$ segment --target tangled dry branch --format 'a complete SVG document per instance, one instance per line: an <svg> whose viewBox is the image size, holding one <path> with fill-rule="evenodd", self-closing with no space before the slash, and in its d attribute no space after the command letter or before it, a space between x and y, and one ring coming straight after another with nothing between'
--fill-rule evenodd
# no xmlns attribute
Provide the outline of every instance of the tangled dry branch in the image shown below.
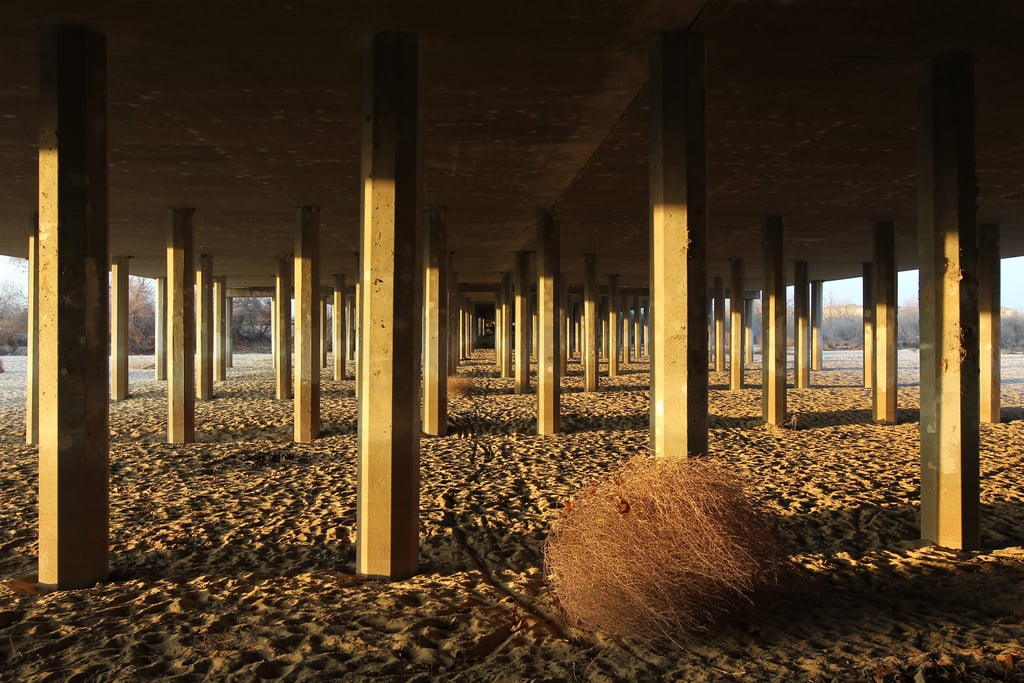
<svg viewBox="0 0 1024 683"><path fill-rule="evenodd" d="M550 586L570 623L616 636L673 638L704 628L718 616L749 604L753 592L775 585L786 558L770 519L750 500L736 474L706 459L658 459L639 456L623 464L602 482L596 482L567 503L563 516L554 524L545 545L545 566Z"/></svg>

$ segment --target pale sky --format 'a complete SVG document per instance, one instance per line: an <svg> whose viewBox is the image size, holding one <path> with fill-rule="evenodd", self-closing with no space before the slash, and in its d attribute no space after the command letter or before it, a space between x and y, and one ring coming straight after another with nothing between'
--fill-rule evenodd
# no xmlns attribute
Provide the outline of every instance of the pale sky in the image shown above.
<svg viewBox="0 0 1024 683"><path fill-rule="evenodd" d="M1024 312L1024 257L1002 259L1001 270L1001 286L1002 306ZM824 302L860 304L862 296L862 285L861 278L852 278L843 280L824 282ZM0 284L9 281L19 285L24 292L26 288L25 260L0 256ZM897 302L900 306L917 300L918 271L901 271L898 276Z"/></svg>

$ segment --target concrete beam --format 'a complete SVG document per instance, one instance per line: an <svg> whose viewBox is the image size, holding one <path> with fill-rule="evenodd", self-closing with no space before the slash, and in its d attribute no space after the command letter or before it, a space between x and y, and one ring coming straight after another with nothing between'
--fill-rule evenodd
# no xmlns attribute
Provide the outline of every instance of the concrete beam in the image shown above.
<svg viewBox="0 0 1024 683"><path fill-rule="evenodd" d="M661 35L653 41L650 58L650 267L651 309L648 351L651 357L651 450L654 457L683 457L707 454L708 406L708 347L706 289L707 197L706 124L706 51L703 37L692 32Z"/></svg>
<svg viewBox="0 0 1024 683"><path fill-rule="evenodd" d="M39 490L39 583L63 589L85 588L108 576L109 401L108 298L107 127L106 38L80 26L61 25L40 30L39 227L39 350L40 387Z"/></svg>

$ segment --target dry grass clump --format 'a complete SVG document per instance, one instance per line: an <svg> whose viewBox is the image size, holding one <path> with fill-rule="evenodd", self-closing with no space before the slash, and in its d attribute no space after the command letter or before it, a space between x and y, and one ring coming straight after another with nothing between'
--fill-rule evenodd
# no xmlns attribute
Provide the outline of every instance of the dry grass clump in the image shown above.
<svg viewBox="0 0 1024 683"><path fill-rule="evenodd" d="M473 394L474 387L472 380L466 377L460 376L449 376L447 383L447 392L449 397L467 397Z"/></svg>
<svg viewBox="0 0 1024 683"><path fill-rule="evenodd" d="M690 459L635 457L567 503L562 517L553 524L545 546L545 567L549 584L570 622L582 628L601 631L612 636L675 638L705 628L719 615L750 604L753 592L777 584L785 556L769 518L749 499L737 475L706 459Z"/></svg>

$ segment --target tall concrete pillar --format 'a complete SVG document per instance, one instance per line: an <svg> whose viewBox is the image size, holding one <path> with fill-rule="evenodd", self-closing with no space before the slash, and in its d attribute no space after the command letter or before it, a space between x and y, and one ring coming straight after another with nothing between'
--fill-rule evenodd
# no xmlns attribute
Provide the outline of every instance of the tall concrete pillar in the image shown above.
<svg viewBox="0 0 1024 683"><path fill-rule="evenodd" d="M317 344L319 351L319 368L325 368L329 367L328 361L327 326L327 312L328 298L317 292L314 297L318 299L317 312L319 320L319 327L320 335Z"/></svg>
<svg viewBox="0 0 1024 683"><path fill-rule="evenodd" d="M36 216L32 233L29 237L28 256L28 306L26 386L26 444L39 444L39 334L39 306L40 298L39 281L38 218Z"/></svg>
<svg viewBox="0 0 1024 683"><path fill-rule="evenodd" d="M713 278L714 301L714 332L715 372L724 372L726 368L725 357L725 290L723 278L717 277Z"/></svg>
<svg viewBox="0 0 1024 683"><path fill-rule="evenodd" d="M744 264L741 258L732 258L730 263L730 390L741 390L744 384L743 335L744 283Z"/></svg>
<svg viewBox="0 0 1024 683"><path fill-rule="evenodd" d="M983 224L978 227L978 280L979 302L979 352L980 422L999 423L1001 419L1001 360L1000 356L1001 336L1000 308L1001 304L1001 272L999 234L999 224Z"/></svg>
<svg viewBox="0 0 1024 683"><path fill-rule="evenodd" d="M532 330L532 315L530 310L529 291L529 253L525 251L518 251L515 255L514 281L515 287L515 324L516 328L515 341L515 393L520 394L528 393L530 389L530 342Z"/></svg>
<svg viewBox="0 0 1024 683"><path fill-rule="evenodd" d="M874 389L875 377L875 361L876 355L875 348L874 317L875 313L873 303L875 299L874 288L874 264L866 262L862 264L862 305L863 327L863 348L864 388Z"/></svg>
<svg viewBox="0 0 1024 683"><path fill-rule="evenodd" d="M504 292L502 291L499 282L499 287L494 299L494 338L495 362L500 374L502 359L502 348L503 336L502 331L503 327L502 312L502 301Z"/></svg>
<svg viewBox="0 0 1024 683"><path fill-rule="evenodd" d="M608 377L617 377L619 369L619 338L621 307L621 300L619 290L619 275L609 275L609 284L607 326L607 339Z"/></svg>
<svg viewBox="0 0 1024 683"><path fill-rule="evenodd" d="M633 311L631 335L631 341L634 351L634 355L637 360L642 359L641 338L641 323L640 300L639 296L634 296L632 304Z"/></svg>
<svg viewBox="0 0 1024 683"><path fill-rule="evenodd" d="M448 343L448 372L451 377L457 374L457 370L461 357L461 345L460 303L458 287L458 274L454 269L454 252L450 252L448 258L448 270L449 274L448 289L449 304L448 309L448 328L450 332Z"/></svg>
<svg viewBox="0 0 1024 683"><path fill-rule="evenodd" d="M346 360L347 350L346 331L348 327L347 320L348 311L346 299L346 279L344 274L336 274L333 279L333 294L332 298L333 312L332 321L333 377L335 381L341 381L347 379L347 369Z"/></svg>
<svg viewBox="0 0 1024 683"><path fill-rule="evenodd" d="M358 399L362 383L362 356L360 350L363 343L362 334L362 321L363 289L362 285L363 265L361 255L357 251L355 255L355 280L353 286L353 294L352 339L352 359L355 365L354 381L354 395Z"/></svg>
<svg viewBox="0 0 1024 683"><path fill-rule="evenodd" d="M538 334L538 323L537 304L534 296L531 300L530 312L531 310L531 333L529 338L530 340L530 357L532 360L536 360L536 350L538 347L538 342L537 338Z"/></svg>
<svg viewBox="0 0 1024 683"><path fill-rule="evenodd" d="M808 296L809 292L808 265L805 260L796 260L794 264L794 329L795 333L794 356L795 381L793 385L797 388L808 388L810 384L810 321Z"/></svg>
<svg viewBox="0 0 1024 683"><path fill-rule="evenodd" d="M768 425L782 426L786 417L786 295L783 268L783 222L780 216L766 216L763 221L762 242L764 261L763 271L762 318L762 411L764 420Z"/></svg>
<svg viewBox="0 0 1024 683"><path fill-rule="evenodd" d="M195 351L197 364L196 387L196 397L200 400L209 400L213 398L213 299L213 273L212 256L201 254L196 272L196 347Z"/></svg>
<svg viewBox="0 0 1024 683"><path fill-rule="evenodd" d="M633 359L633 353L631 347L631 333L632 329L630 303L627 297L622 298L621 326L620 339L621 339L623 362L627 364L631 363Z"/></svg>
<svg viewBox="0 0 1024 683"><path fill-rule="evenodd" d="M749 299L745 298L743 309L743 350L744 362L752 365L754 356L753 322L754 320L754 299Z"/></svg>
<svg viewBox="0 0 1024 683"><path fill-rule="evenodd" d="M278 257L275 285L273 333L275 341L274 349L275 359L275 395L277 400L287 400L292 398L292 345L291 341L292 319L291 309L293 292L292 275L292 256Z"/></svg>
<svg viewBox="0 0 1024 683"><path fill-rule="evenodd" d="M973 550L980 545L979 440L979 363L976 218L977 189L974 134L974 68L971 56L948 54L925 62L920 75L920 121L918 127L918 233L920 276L921 392L921 494L922 538L950 548Z"/></svg>
<svg viewBox="0 0 1024 683"><path fill-rule="evenodd" d="M226 278L222 276L213 277L213 382L223 382L226 378L226 370L227 366L226 357L227 346L226 335L227 322L225 310L226 298L225 294L226 286Z"/></svg>
<svg viewBox="0 0 1024 683"><path fill-rule="evenodd" d="M359 403L356 571L361 575L399 580L417 573L419 521L420 360L422 345L422 279L417 248L418 123L417 38L409 34L379 33L371 37L364 81L363 142L362 267L361 363Z"/></svg>
<svg viewBox="0 0 1024 683"><path fill-rule="evenodd" d="M683 457L707 454L708 406L708 363L706 250L707 230L706 88L705 47L703 37L692 32L661 35L652 45L650 67L650 195L651 217L650 248L650 294L651 420L652 454L657 457Z"/></svg>
<svg viewBox="0 0 1024 683"><path fill-rule="evenodd" d="M585 254L583 325L583 355L584 377L584 391L592 392L597 390L599 365L598 348L599 323L598 316L598 302L600 297L596 279L597 263L597 258L595 254Z"/></svg>
<svg viewBox="0 0 1024 683"><path fill-rule="evenodd" d="M293 415L294 441L307 444L319 437L321 424L320 411L320 377L323 364L319 348L321 341L321 318L323 303L320 287L319 265L320 253L320 208L313 206L303 206L296 209L296 223L294 262L295 320L294 371L294 410Z"/></svg>
<svg viewBox="0 0 1024 683"><path fill-rule="evenodd" d="M514 344L513 306L514 299L512 277L510 273L504 272L501 276L502 300L502 339L501 378L510 378L514 376L513 358Z"/></svg>
<svg viewBox="0 0 1024 683"><path fill-rule="evenodd" d="M423 377L423 433L434 436L445 436L448 416L447 400L448 362L448 279L447 221L446 207L434 206L427 210L427 238L424 242L424 287L423 294L425 314Z"/></svg>
<svg viewBox="0 0 1024 683"><path fill-rule="evenodd" d="M225 350L224 352L226 367L230 368L233 367L233 297L229 296L225 296Z"/></svg>
<svg viewBox="0 0 1024 683"><path fill-rule="evenodd" d="M356 324L356 294L345 294L345 311L346 315L345 336L345 346L346 362L355 362L355 345L356 341L355 336ZM354 290L359 288L354 286ZM358 274L355 278L358 279Z"/></svg>
<svg viewBox="0 0 1024 683"><path fill-rule="evenodd" d="M558 279L559 283L559 335L559 378L565 377L567 374L569 351L569 329L570 325L569 316L569 304L568 281L563 273L559 273Z"/></svg>
<svg viewBox="0 0 1024 683"><path fill-rule="evenodd" d="M537 214L537 293L538 345L536 350L538 366L537 393L538 403L537 434L542 435L557 434L560 430L560 335L561 319L559 312L560 237L558 220L549 210L541 208Z"/></svg>
<svg viewBox="0 0 1024 683"><path fill-rule="evenodd" d="M168 418L168 443L190 443L194 441L195 419L194 405L196 396L195 347L196 318L195 313L195 263L193 247L194 234L193 221L194 209L190 208L171 209L171 225L167 248L167 279L168 291L167 314L167 344L168 348L167 391L169 411Z"/></svg>
<svg viewBox="0 0 1024 683"><path fill-rule="evenodd" d="M129 257L122 256L111 259L111 337L110 342L111 370L110 387L112 400L119 401L127 399L129 395L129 355L128 351L129 337Z"/></svg>
<svg viewBox="0 0 1024 683"><path fill-rule="evenodd" d="M812 280L810 284L811 302L811 363L810 370L819 371L823 369L823 339L822 335L823 321L823 280Z"/></svg>
<svg viewBox="0 0 1024 683"><path fill-rule="evenodd" d="M39 233L39 312L40 424L38 490L39 536L39 583L64 589L85 588L105 579L108 573L109 389L108 323L109 319L106 106L106 38L80 26L60 25L40 30Z"/></svg>
<svg viewBox="0 0 1024 683"><path fill-rule="evenodd" d="M153 359L154 371L154 379L161 380L167 380L167 278L157 278L157 288L156 315L154 315Z"/></svg>
<svg viewBox="0 0 1024 683"><path fill-rule="evenodd" d="M882 424L896 424L897 413L897 275L895 253L895 227L893 221L879 221L874 224L874 303L874 326L875 376L873 394L873 421Z"/></svg>

